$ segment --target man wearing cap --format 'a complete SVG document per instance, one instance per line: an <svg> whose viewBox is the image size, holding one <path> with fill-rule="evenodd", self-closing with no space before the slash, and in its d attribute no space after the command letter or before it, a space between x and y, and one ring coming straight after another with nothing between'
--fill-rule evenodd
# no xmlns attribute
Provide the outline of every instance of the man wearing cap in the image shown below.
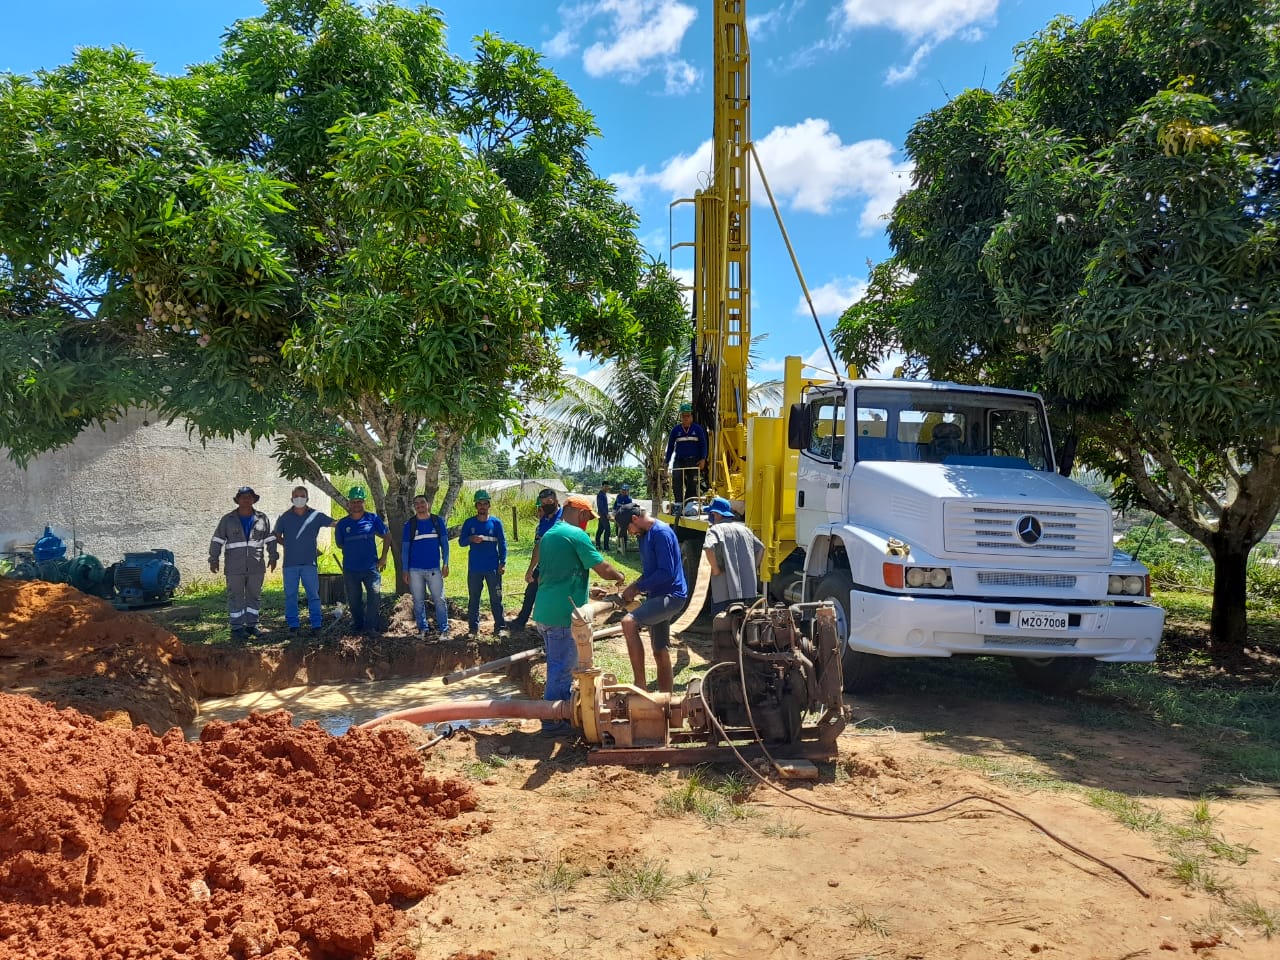
<svg viewBox="0 0 1280 960"><path fill-rule="evenodd" d="M612 511L621 553L626 556L629 536L625 528L619 524L617 519L618 513L622 508L634 502L630 494L629 484L623 482L620 486L618 495L614 501Z"/></svg>
<svg viewBox="0 0 1280 960"><path fill-rule="evenodd" d="M521 607L516 617L510 624L511 631L524 630L527 625L535 604L538 588L539 545L542 537L553 525L561 519L561 508L556 491L550 488L543 488L538 495L538 521L535 533L534 548L525 575L526 586Z"/></svg>
<svg viewBox="0 0 1280 960"><path fill-rule="evenodd" d="M247 636L256 636L258 632L261 590L267 568L275 570L278 558L278 548L269 518L254 506L261 497L249 486L241 486L232 499L238 507L221 518L211 539L209 551L210 572L218 573L222 550L226 551L225 573L230 626L232 639L242 639ZM264 547L270 564L264 563Z"/></svg>
<svg viewBox="0 0 1280 960"><path fill-rule="evenodd" d="M428 591L431 595L439 641L449 639L448 613L443 583L449 572L449 541L447 529L441 517L432 515L430 501L421 493L413 499L414 515L403 525L401 561L403 582L409 586L413 601L413 609L420 640L426 637L428 626L426 599Z"/></svg>
<svg viewBox="0 0 1280 960"><path fill-rule="evenodd" d="M744 523L740 522L727 498L717 497L702 511L707 514L710 525L704 537L704 552L711 571L712 613L717 614L738 602L749 604L757 599L759 592L758 570L764 553L764 545Z"/></svg>
<svg viewBox="0 0 1280 960"><path fill-rule="evenodd" d="M296 633L300 628L298 590L300 583L307 598L310 630L319 630L322 624L322 615L317 564L317 537L320 529L334 525L334 520L324 513L308 507L309 493L305 485L293 488L291 496L291 509L280 515L275 524L274 534L283 550L283 575L285 598L285 615L290 633Z"/></svg>
<svg viewBox="0 0 1280 960"><path fill-rule="evenodd" d="M502 578L505 573L507 545L501 519L490 515L491 498L487 490L477 490L474 496L476 515L464 521L459 533L459 545L469 549L468 576L468 617L469 639L475 640L478 636L481 589L487 584L491 610L494 621L494 637L507 630L503 605Z"/></svg>
<svg viewBox="0 0 1280 960"><path fill-rule="evenodd" d="M648 627L657 670L658 691L669 693L673 691L673 670L669 648L671 623L687 603L688 592L678 539L673 529L666 523L646 515L644 508L629 503L618 512L619 531L626 530L637 535L643 575L623 590L622 599L628 603L643 592L647 598L621 620L621 628L626 641L636 686L645 689L645 657L639 631L643 625Z"/></svg>
<svg viewBox="0 0 1280 960"><path fill-rule="evenodd" d="M601 556L584 528L595 515L590 500L584 496L571 496L566 499L559 522L554 523L540 539L539 585L533 617L545 644L547 671L544 700L568 700L571 692L572 671L577 667L577 649L571 633L573 607L584 605L588 599L589 573L593 572L622 586L626 577ZM571 729L566 721L555 723L544 722L542 732L552 736Z"/></svg>
<svg viewBox="0 0 1280 960"><path fill-rule="evenodd" d="M600 488L596 495L595 513L597 517L597 524L594 541L596 549L606 551L610 548L611 525L609 518L609 511L610 481L605 479L600 482Z"/></svg>
<svg viewBox="0 0 1280 960"><path fill-rule="evenodd" d="M377 632L380 625L379 604L381 573L385 568L390 545L390 532L385 522L376 514L365 510L366 490L360 486L352 486L347 495L347 516L338 521L335 528L335 543L343 553L343 577L349 608L351 612L353 632ZM382 542L380 556L375 538L381 538Z"/></svg>
<svg viewBox="0 0 1280 960"><path fill-rule="evenodd" d="M679 407L679 422L670 432L663 463L671 462L674 452L674 461L672 474L674 500L673 515L681 516L686 499L698 497L700 492L700 472L705 466L708 453L708 441L705 428L701 424L693 423L692 404L684 403Z"/></svg>

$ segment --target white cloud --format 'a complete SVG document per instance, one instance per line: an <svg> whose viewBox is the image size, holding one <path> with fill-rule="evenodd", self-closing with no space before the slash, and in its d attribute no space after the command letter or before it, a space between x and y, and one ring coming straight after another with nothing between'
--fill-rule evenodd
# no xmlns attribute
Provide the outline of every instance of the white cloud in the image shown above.
<svg viewBox="0 0 1280 960"><path fill-rule="evenodd" d="M763 13L754 15L749 14L747 18L747 36L754 42L758 42L781 30L792 22L796 14L805 6L805 0L791 0Z"/></svg>
<svg viewBox="0 0 1280 960"><path fill-rule="evenodd" d="M816 371L820 374L829 376L836 375L837 371L832 369L831 362L825 349L820 346L803 360L804 371ZM838 371L843 376L844 371ZM838 357L835 363L839 364Z"/></svg>
<svg viewBox="0 0 1280 960"><path fill-rule="evenodd" d="M782 373L785 369L785 360L773 357L771 357L753 366L753 370L763 373Z"/></svg>
<svg viewBox="0 0 1280 960"><path fill-rule="evenodd" d="M775 196L793 209L828 215L839 202L854 197L866 197L859 219L862 232L870 233L878 229L899 195L909 187L910 168L894 162L894 148L887 141L876 139L844 144L825 119L809 118L793 126L777 127L756 145ZM632 173L612 174L609 179L617 185L621 199L636 204L648 188L655 188L672 196L691 197L696 189L706 184L711 163L711 141L704 141L692 154L678 154L652 174L644 166ZM752 185L757 203L766 199L761 183Z"/></svg>
<svg viewBox="0 0 1280 960"><path fill-rule="evenodd" d="M835 279L810 290L814 308L820 318L837 316L863 296L867 288L866 281L846 277ZM811 316L808 304L802 293L797 302L795 310L796 315L807 317Z"/></svg>
<svg viewBox="0 0 1280 960"><path fill-rule="evenodd" d="M994 21L1000 0L841 0L832 15L843 33L865 28L884 28L902 34L912 46L912 52L907 65L891 67L886 76L888 84L898 83L915 77L924 61L938 44L955 36L971 43L983 37L982 24Z"/></svg>
<svg viewBox="0 0 1280 960"><path fill-rule="evenodd" d="M553 57L565 57L579 50L578 37L587 44L582 53L582 63L586 72L593 77L616 75L625 82L635 82L655 72L663 77L666 93L681 94L696 86L702 75L697 69L678 55L684 36L698 15L697 7L679 0L587 0L581 3L564 5L559 8L561 28L544 47L544 52Z"/></svg>

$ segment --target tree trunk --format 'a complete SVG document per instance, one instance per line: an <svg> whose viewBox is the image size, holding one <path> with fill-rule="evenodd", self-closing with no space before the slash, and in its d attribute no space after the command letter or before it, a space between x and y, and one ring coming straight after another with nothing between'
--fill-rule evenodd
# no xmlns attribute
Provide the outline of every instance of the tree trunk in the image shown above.
<svg viewBox="0 0 1280 960"><path fill-rule="evenodd" d="M445 495L442 501L441 513L447 521L455 506L462 487L463 479L461 464L462 450L462 437L456 436L446 458L448 473L448 484Z"/></svg>
<svg viewBox="0 0 1280 960"><path fill-rule="evenodd" d="M1214 537L1209 550L1214 561L1213 603L1210 624L1211 638L1216 647L1238 650L1246 644L1248 637L1246 601L1247 597L1247 560L1252 545L1230 542L1224 537Z"/></svg>

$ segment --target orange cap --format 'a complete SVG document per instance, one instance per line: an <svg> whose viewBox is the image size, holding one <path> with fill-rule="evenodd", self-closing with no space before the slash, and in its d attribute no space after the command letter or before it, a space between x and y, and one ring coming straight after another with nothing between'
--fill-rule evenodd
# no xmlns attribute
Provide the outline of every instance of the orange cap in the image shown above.
<svg viewBox="0 0 1280 960"><path fill-rule="evenodd" d="M587 497L574 495L567 498L564 504L567 507L572 507L588 513L593 517L597 516L595 515L594 506Z"/></svg>

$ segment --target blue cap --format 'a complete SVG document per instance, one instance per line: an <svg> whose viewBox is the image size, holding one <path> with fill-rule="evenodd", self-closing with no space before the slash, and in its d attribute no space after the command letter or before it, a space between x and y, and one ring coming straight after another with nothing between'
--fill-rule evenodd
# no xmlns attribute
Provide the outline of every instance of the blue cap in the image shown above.
<svg viewBox="0 0 1280 960"><path fill-rule="evenodd" d="M731 519L737 518L730 503L727 499L720 497L715 497L701 512L711 514Z"/></svg>

